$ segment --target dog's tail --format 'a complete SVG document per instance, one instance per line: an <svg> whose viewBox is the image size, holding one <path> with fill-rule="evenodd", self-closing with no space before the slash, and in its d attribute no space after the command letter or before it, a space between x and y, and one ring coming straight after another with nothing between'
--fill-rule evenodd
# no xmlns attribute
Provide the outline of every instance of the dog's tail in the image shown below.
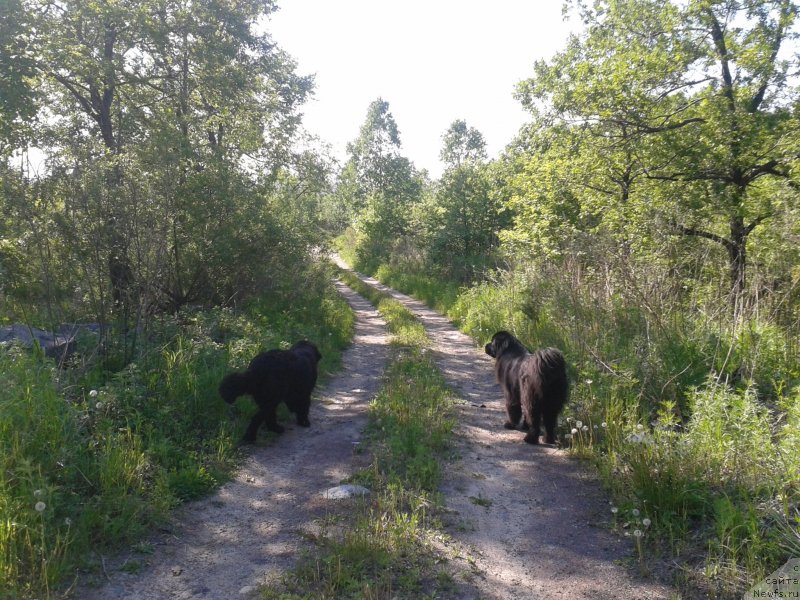
<svg viewBox="0 0 800 600"><path fill-rule="evenodd" d="M223 378L220 384L219 389L220 396L229 404L234 402L238 397L247 393L248 389L248 378L246 373L235 372L227 375Z"/></svg>

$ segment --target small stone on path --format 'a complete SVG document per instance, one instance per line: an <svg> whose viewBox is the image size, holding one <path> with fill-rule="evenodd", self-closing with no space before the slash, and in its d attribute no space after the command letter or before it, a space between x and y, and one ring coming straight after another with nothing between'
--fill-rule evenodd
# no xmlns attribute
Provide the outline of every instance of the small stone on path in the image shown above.
<svg viewBox="0 0 800 600"><path fill-rule="evenodd" d="M368 495L371 492L366 488L362 486L350 484L342 485L325 490L322 494L324 498L332 500L351 498L351 497Z"/></svg>

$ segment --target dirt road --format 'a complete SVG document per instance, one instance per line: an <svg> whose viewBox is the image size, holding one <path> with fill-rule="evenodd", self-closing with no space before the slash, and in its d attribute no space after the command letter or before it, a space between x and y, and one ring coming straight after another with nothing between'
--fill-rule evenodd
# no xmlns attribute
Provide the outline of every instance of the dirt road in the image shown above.
<svg viewBox="0 0 800 600"><path fill-rule="evenodd" d="M359 275L365 282L393 296L411 310L424 325L432 340L437 364L451 387L467 402L459 406L456 442L460 459L451 464L442 488L450 514L448 531L460 546L482 599L536 599L540 598L655 599L678 598L677 593L661 585L640 581L617 562L631 556L633 542L612 534L605 526L611 515L608 503L590 467L551 447L525 445L522 432L505 430L502 392L493 379L492 361L472 339L458 331L447 319L422 303L380 284L376 279Z"/></svg>
<svg viewBox="0 0 800 600"><path fill-rule="evenodd" d="M366 277L366 282L387 291L414 311L429 332L439 368L465 402L458 407L457 454L444 478L447 531L453 540L448 545L463 598L506 599L595 598L664 599L678 596L665 587L636 580L618 561L630 555L631 543L614 535L602 526L609 518L609 506L589 468L554 448L523 444L522 433L503 429L502 395L492 376L491 360L439 313ZM153 555L124 555L106 566L107 579L100 588L77 590L73 597L89 600L223 600L253 597L257 586L272 574L291 569L305 544L302 533L315 529L315 522L329 510L331 501L320 494L352 473L359 466L352 450L366 422L367 401L377 392L388 353L388 335L383 321L371 305L340 283L338 288L356 312L355 344L343 354L343 371L321 390L312 406L310 431L291 425L275 444L254 449L240 472L213 497L189 504L175 513L168 533L153 541ZM136 574L119 571L125 560L144 565Z"/></svg>

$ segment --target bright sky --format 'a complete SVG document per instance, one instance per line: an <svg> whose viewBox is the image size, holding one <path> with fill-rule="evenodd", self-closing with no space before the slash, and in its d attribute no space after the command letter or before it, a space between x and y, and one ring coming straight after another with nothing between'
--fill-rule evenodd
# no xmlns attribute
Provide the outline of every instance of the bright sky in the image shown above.
<svg viewBox="0 0 800 600"><path fill-rule="evenodd" d="M400 131L403 154L436 178L443 169L438 158L442 134L455 119L463 119L485 136L490 157L496 157L511 140L528 117L512 95L517 82L531 76L534 60L549 57L564 46L569 31L579 26L575 20L563 22L560 0L279 0L280 10L272 16L268 29L275 42L297 60L299 74L316 74L316 96L304 107L306 129L332 145L336 157L344 159L346 144L356 138L370 103L379 97L387 101Z"/></svg>

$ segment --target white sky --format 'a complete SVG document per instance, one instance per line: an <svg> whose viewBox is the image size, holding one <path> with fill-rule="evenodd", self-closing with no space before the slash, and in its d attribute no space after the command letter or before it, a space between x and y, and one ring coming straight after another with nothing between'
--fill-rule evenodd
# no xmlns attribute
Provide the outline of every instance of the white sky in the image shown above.
<svg viewBox="0 0 800 600"><path fill-rule="evenodd" d="M279 0L280 10L272 16L267 27L275 42L297 60L299 74L316 74L316 94L304 107L304 128L331 144L336 156L344 159L346 144L356 138L370 103L379 97L387 101L399 128L403 154L436 178L443 170L438 158L442 134L453 121L461 118L484 135L491 158L498 155L528 118L512 95L517 82L531 76L533 63L537 58L548 58L564 47L569 30L579 27L577 21L562 21L561 0Z"/></svg>

